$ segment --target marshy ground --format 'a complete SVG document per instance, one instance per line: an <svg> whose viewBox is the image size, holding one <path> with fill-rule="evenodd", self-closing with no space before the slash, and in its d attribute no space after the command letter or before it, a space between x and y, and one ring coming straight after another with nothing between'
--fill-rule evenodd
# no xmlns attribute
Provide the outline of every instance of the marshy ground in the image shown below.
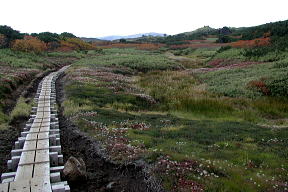
<svg viewBox="0 0 288 192"><path fill-rule="evenodd" d="M60 111L60 122L64 158L68 159L70 155L83 158L87 166L88 179L84 185L71 183L72 191L122 191L161 190L182 191L287 191L288 171L287 151L288 137L288 107L285 89L281 89L287 81L287 66L284 61L271 62L262 58L258 59L245 57L240 49L232 48L222 49L211 47L205 48L174 50L162 50L147 51L132 49L105 49L101 52L89 51L85 53L62 54L58 53L50 53L50 57L34 58L26 55L27 63L33 64L28 71L44 72L48 64L58 66L60 62L67 61L73 64L62 78L58 82L59 93L57 98ZM7 87L1 90L1 95L7 95L13 92L13 85L19 83L18 78L22 73L1 73L1 77L10 81L2 81ZM20 98L13 111L15 119L25 116L32 104ZM1 116L2 136L0 142L3 143L7 134L7 123L13 122L4 110ZM6 50L7 59L3 61L7 70L12 68L9 63L9 56L14 53ZM13 146L9 146L4 156L8 154ZM1 103L3 108L8 105ZM10 124L16 130L17 126Z"/></svg>

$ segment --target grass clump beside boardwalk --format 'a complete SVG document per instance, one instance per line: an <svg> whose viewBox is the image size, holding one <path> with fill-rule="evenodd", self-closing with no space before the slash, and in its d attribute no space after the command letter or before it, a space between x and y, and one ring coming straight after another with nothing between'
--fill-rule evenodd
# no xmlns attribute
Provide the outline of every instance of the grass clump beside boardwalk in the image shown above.
<svg viewBox="0 0 288 192"><path fill-rule="evenodd" d="M143 69L129 63L140 55L152 61L157 61L153 56L166 57L154 52L141 51L130 49L106 49L102 55L84 58L71 67L67 73L65 91L64 114L72 120L81 130L86 132L100 141L112 160L123 162L128 162L142 159L154 165L150 171L161 179L165 188L172 191L188 191L192 188L196 190L215 191L284 191L286 186L288 169L287 156L288 152L286 148L288 131L287 122L288 107L286 98L263 95L264 90L254 86L254 80L260 80L272 67L271 77L284 81L281 70L272 63L255 65L248 68L233 69L202 73L195 73L188 70L171 70L170 62L161 62L161 68L147 62L145 68L146 74L140 73ZM236 95L228 95L224 93L230 93L236 84L241 92ZM279 84L276 80L275 87ZM112 64L120 61L119 64Z"/></svg>
<svg viewBox="0 0 288 192"><path fill-rule="evenodd" d="M21 86L23 87L29 84L40 73L63 66L63 65L68 64L83 56L85 54L76 52L64 53L45 53L37 55L37 54L22 52L14 51L10 49L0 49L0 69L1 67L0 76L0 127L4 128L8 128L9 119L7 109L12 109L14 103L8 102L7 103L7 99L11 99L16 100L18 98L11 98L11 95ZM15 116L24 114L26 109L20 107L14 112ZM93 51L90 55L96 54ZM22 102L23 106L25 104ZM22 98L19 100L22 101Z"/></svg>
<svg viewBox="0 0 288 192"><path fill-rule="evenodd" d="M29 117L29 115L30 115L33 103L30 102L25 99L26 98L20 97L17 102L15 107L13 109L10 115L10 120L13 121L13 119Z"/></svg>

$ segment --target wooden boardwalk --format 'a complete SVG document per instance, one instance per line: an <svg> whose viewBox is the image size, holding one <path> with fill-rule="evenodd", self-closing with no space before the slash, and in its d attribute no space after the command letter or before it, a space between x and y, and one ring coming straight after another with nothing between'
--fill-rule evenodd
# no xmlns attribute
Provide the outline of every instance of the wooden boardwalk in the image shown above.
<svg viewBox="0 0 288 192"><path fill-rule="evenodd" d="M57 115L57 111L55 107L56 101L56 97L55 82L58 77L69 66L66 66L58 71L50 74L43 79L39 85L35 99L37 106L32 108L31 118L28 121L21 135L15 143L15 149L11 151L11 158L7 163L8 168L11 172L2 174L1 177L0 192L45 192L66 192L70 191L69 185L65 182L61 182L60 173L63 169L63 156L61 153L60 137L58 120Z"/></svg>

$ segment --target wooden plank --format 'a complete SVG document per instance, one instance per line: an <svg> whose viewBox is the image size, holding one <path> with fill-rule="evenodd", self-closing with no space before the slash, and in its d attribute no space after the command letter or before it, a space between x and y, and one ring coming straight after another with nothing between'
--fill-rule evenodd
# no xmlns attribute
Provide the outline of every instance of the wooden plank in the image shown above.
<svg viewBox="0 0 288 192"><path fill-rule="evenodd" d="M38 106L40 104L45 106L46 105L50 105L50 102L48 101L38 101Z"/></svg>
<svg viewBox="0 0 288 192"><path fill-rule="evenodd" d="M47 129L45 130L44 128L43 130L37 129L33 128L35 129L29 131L29 133L49 133L51 131ZM26 140L28 140L27 138ZM33 132L33 131L34 131L35 132ZM44 137L44 139L45 139L45 138Z"/></svg>
<svg viewBox="0 0 288 192"><path fill-rule="evenodd" d="M37 118L39 119L34 119L32 126L35 122L35 125L41 123L42 121L42 119L41 119Z"/></svg>
<svg viewBox="0 0 288 192"><path fill-rule="evenodd" d="M20 180L22 181L12 182L10 183L10 187L9 191L12 192L30 192L30 181L28 180Z"/></svg>
<svg viewBox="0 0 288 192"><path fill-rule="evenodd" d="M33 174L33 164L28 164L30 165L23 165L18 166L15 178L15 181L20 181L24 179L31 179Z"/></svg>
<svg viewBox="0 0 288 192"><path fill-rule="evenodd" d="M35 155L35 151L25 151L23 152L22 153L20 159L19 165L17 166L20 166L22 164L30 164L34 163Z"/></svg>
<svg viewBox="0 0 288 192"><path fill-rule="evenodd" d="M38 134L38 139L49 139L49 132L42 132Z"/></svg>
<svg viewBox="0 0 288 192"><path fill-rule="evenodd" d="M9 184L10 183L0 183L0 192L8 192Z"/></svg>
<svg viewBox="0 0 288 192"><path fill-rule="evenodd" d="M50 122L50 117L48 118L42 118L42 122L40 123Z"/></svg>
<svg viewBox="0 0 288 192"><path fill-rule="evenodd" d="M50 162L45 162L47 163L42 163L36 164L34 165L34 169L33 178L37 177L41 177L40 176L42 177L44 176L49 177L49 181L50 179Z"/></svg>
<svg viewBox="0 0 288 192"><path fill-rule="evenodd" d="M40 127L39 132L46 132L50 130L50 126L43 126L45 127Z"/></svg>
<svg viewBox="0 0 288 192"><path fill-rule="evenodd" d="M43 112L39 112L38 114L37 112L35 119L43 119L44 115L44 113Z"/></svg>
<svg viewBox="0 0 288 192"><path fill-rule="evenodd" d="M36 177L31 180L31 192L52 192L52 188L50 183L50 179L49 177L47 178L41 178L43 177L38 178Z"/></svg>
<svg viewBox="0 0 288 192"><path fill-rule="evenodd" d="M23 150L29 150L37 148L36 147L36 145L37 141L35 140L31 141L25 141L24 145Z"/></svg>
<svg viewBox="0 0 288 192"><path fill-rule="evenodd" d="M38 140L37 145L37 149L44 149L49 148L49 139L45 140Z"/></svg>
<svg viewBox="0 0 288 192"><path fill-rule="evenodd" d="M38 107L49 107L50 105L50 103L46 102L41 102L43 103L38 103Z"/></svg>
<svg viewBox="0 0 288 192"><path fill-rule="evenodd" d="M35 119L31 127L32 128L37 128L41 126L41 120L39 123L39 119L37 122L37 119Z"/></svg>
<svg viewBox="0 0 288 192"><path fill-rule="evenodd" d="M47 150L37 150L36 153L36 157L35 161L36 163L45 162L49 162L49 149L45 149Z"/></svg>
<svg viewBox="0 0 288 192"><path fill-rule="evenodd" d="M48 107L39 107L38 106L37 113L40 112L49 112L50 114L50 107L46 106Z"/></svg>
<svg viewBox="0 0 288 192"><path fill-rule="evenodd" d="M38 139L38 134L36 133L29 133L28 135L27 133L26 140L26 141L29 140L34 140ZM25 144L24 143L24 145L25 145Z"/></svg>
<svg viewBox="0 0 288 192"><path fill-rule="evenodd" d="M30 128L29 132L31 133L35 133L39 132L40 128L40 127L36 128Z"/></svg>
<svg viewBox="0 0 288 192"><path fill-rule="evenodd" d="M44 123L44 120L41 124L41 127L50 127L50 117L49 119L45 119L46 121Z"/></svg>

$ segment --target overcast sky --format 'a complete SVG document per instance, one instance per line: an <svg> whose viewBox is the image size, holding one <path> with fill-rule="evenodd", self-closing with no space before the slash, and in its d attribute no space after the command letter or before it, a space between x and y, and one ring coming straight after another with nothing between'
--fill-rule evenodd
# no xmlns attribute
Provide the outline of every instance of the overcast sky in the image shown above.
<svg viewBox="0 0 288 192"><path fill-rule="evenodd" d="M2 0L0 12L0 25L7 25L22 32L42 32L47 31L59 33L67 31L81 37L97 37L111 35L129 35L138 33L153 32L172 34L189 31L208 25L215 28L219 28L225 26L239 27L244 26L253 26L270 22L288 19L288 0L221 0L48 0Z"/></svg>

